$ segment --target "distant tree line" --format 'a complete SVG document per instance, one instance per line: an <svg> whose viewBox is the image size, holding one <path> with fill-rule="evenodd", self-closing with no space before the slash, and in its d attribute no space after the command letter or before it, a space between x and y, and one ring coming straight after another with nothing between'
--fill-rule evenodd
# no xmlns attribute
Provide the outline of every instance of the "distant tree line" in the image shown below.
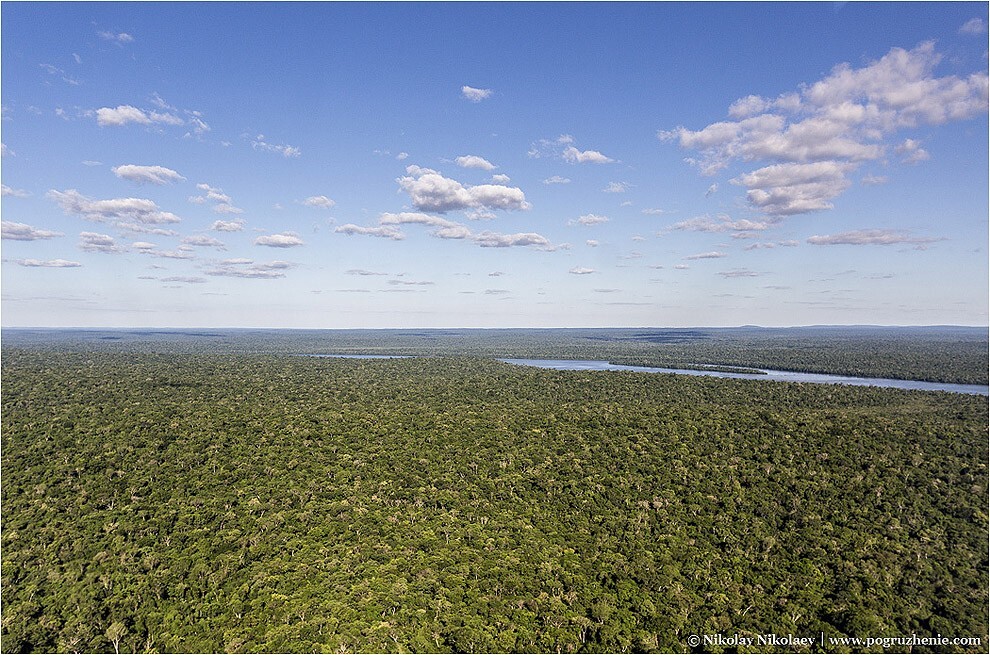
<svg viewBox="0 0 990 655"><path fill-rule="evenodd" d="M3 342L14 347L63 351L120 353L125 352L188 354L207 353L274 354L332 353L466 356L496 358L588 359L647 366L691 368L699 366L765 368L805 372L987 385L990 368L990 339L986 328L936 327L919 328L843 327L829 326L798 328L710 328L680 329L666 328L446 330L193 330L134 329L128 330L3 330Z"/></svg>

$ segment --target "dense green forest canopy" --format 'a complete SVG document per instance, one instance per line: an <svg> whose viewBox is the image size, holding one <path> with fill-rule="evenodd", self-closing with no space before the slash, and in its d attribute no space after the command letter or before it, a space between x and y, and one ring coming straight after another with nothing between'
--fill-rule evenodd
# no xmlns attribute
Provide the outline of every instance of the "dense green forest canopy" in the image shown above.
<svg viewBox="0 0 990 655"><path fill-rule="evenodd" d="M702 365L727 366L970 384L987 384L990 347L987 328L948 326L920 327L819 326L795 328L654 328L346 330L175 329L63 330L41 329L4 329L3 342L11 346L112 352L191 353L211 352L276 354L305 353L336 353L474 356L500 358L591 359L657 367L692 368Z"/></svg>
<svg viewBox="0 0 990 655"><path fill-rule="evenodd" d="M215 353L190 354L198 347L142 337L101 340L72 349L14 347L6 332L2 361L2 651L210 652L413 651L685 651L693 634L978 637L981 647L914 647L912 651L986 652L988 619L988 399L969 395L614 372L570 372L518 367L478 357L347 360L220 352L227 336L212 337ZM966 352L951 340L932 347L935 351ZM262 335L257 353L274 350Z"/></svg>

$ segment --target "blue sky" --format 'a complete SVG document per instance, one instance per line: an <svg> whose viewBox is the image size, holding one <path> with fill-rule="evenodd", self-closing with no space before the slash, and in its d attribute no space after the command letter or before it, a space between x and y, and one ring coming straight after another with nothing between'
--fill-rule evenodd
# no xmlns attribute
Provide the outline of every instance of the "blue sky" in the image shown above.
<svg viewBox="0 0 990 655"><path fill-rule="evenodd" d="M3 3L2 8L2 323L6 326L519 327L988 323L987 5L983 3L551 3L344 3Z"/></svg>

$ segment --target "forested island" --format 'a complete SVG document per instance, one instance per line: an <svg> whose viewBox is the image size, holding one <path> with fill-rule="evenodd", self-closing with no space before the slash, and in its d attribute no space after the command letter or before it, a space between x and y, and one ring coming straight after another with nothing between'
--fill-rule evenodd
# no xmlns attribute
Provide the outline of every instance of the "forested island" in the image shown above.
<svg viewBox="0 0 990 655"><path fill-rule="evenodd" d="M559 371L505 365L497 357L572 357L721 366L758 366L986 384L986 329L807 328L794 331L731 330L443 331L4 330L2 353L2 652L724 652L738 646L691 643L691 635L779 635L874 638L936 635L979 639L981 645L913 646L910 652L985 652L988 636L988 398L963 394L709 378L629 372ZM905 652L909 649L817 644L800 652ZM317 352L419 355L400 359L343 359L294 356Z"/></svg>

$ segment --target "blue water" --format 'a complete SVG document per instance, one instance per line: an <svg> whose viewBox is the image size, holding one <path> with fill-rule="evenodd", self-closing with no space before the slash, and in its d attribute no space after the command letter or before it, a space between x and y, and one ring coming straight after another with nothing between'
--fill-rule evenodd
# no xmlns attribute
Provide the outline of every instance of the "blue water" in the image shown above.
<svg viewBox="0 0 990 655"><path fill-rule="evenodd" d="M990 396L990 386L879 378L867 378L826 374L808 373L763 369L761 374L719 371L652 367L615 364L605 361L595 360L520 359L509 358L498 360L510 364L558 370L603 371L626 371L676 374L752 380L767 380L824 384L839 384L855 386L872 386L913 390L948 392ZM413 357L407 355L359 354L308 354L304 356L352 359L387 359Z"/></svg>
<svg viewBox="0 0 990 655"><path fill-rule="evenodd" d="M956 384L935 382L879 378L869 378L761 369L764 374L741 373L731 372L621 365L605 361L587 360L500 359L505 363L560 370L630 371L677 374L753 380L769 380L823 384L840 384L856 386L871 386L930 391L942 391L990 396L990 387L983 385Z"/></svg>

